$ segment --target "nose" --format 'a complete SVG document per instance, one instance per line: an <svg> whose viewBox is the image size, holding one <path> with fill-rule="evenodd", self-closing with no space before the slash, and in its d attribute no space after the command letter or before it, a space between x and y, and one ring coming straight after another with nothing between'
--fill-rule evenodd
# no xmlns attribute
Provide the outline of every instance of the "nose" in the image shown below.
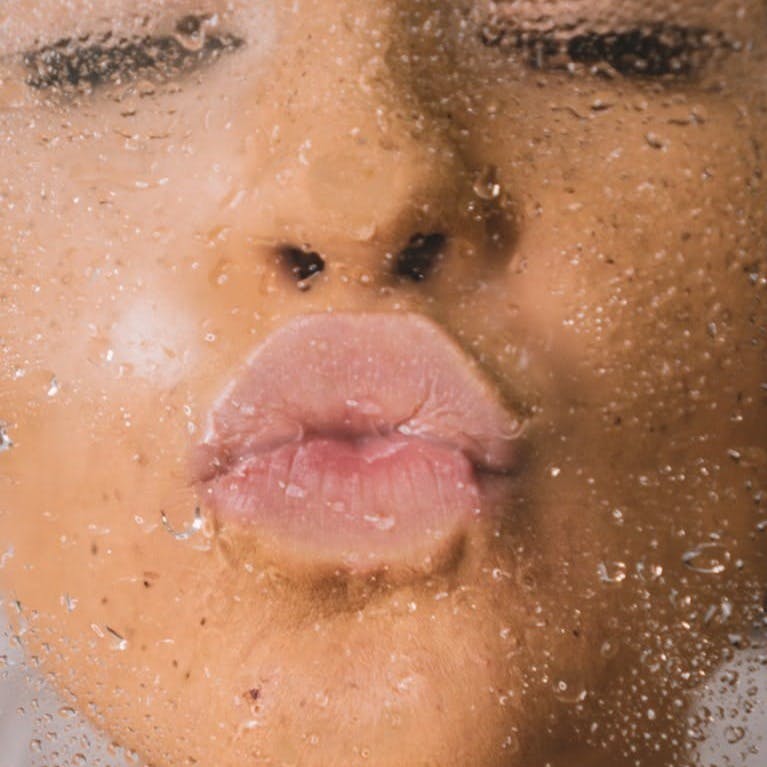
<svg viewBox="0 0 767 767"><path fill-rule="evenodd" d="M414 87L404 51L396 45L402 22L387 2L349 3L316 1L312 13L302 13L302 20L311 20L298 29L286 11L282 18L283 29L277 52L266 73L247 95L238 119L244 135L246 183L253 195L247 226L260 238L278 247L304 248L321 254L331 268L336 261L375 261L372 272L384 262L381 258L415 254L416 261L431 248L460 239L477 244L488 235L486 218L478 215L472 185L474 174L450 130L450 124L424 99L424 88Z"/></svg>

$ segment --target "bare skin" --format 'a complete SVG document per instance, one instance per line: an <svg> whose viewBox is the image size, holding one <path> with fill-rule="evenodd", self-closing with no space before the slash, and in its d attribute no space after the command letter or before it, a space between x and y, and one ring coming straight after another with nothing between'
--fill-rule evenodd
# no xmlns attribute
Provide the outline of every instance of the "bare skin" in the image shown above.
<svg viewBox="0 0 767 767"><path fill-rule="evenodd" d="M679 764L692 757L684 735L687 698L729 651L728 635L747 634L759 614L767 570L763 532L765 465L765 185L767 10L762 2L680 3L677 9L599 2L505 4L492 25L487 4L325 0L289 3L113 3L107 8L73 0L63 22L60 2L5 0L0 23L0 419L13 446L0 452L0 533L14 549L1 574L26 626L25 644L96 723L153 765L388 765ZM298 315L325 311L420 313L446 330L528 420L525 461L504 498L501 526L473 528L438 569L418 577L295 569L251 537L213 521L186 473L186 456L216 395L258 343ZM208 34L224 42L218 56L185 73L115 72L121 83L71 89L24 66L21 51L38 51L63 36L164 37L185 14L220 13ZM542 12L563 35L573 19L588 30L633 28L645 21L718 31L698 70L650 77L591 61L561 69L507 43L516 27L540 32ZM396 272L397 256L417 233L442 233L448 244L420 281ZM287 244L320 254L324 269L299 283L281 254ZM167 532L191 523L198 504L207 525L184 541Z"/></svg>

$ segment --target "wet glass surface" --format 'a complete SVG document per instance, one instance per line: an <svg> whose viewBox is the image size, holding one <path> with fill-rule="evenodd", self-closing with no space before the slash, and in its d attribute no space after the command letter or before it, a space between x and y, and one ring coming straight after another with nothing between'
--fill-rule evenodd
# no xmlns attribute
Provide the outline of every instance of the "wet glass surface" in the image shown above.
<svg viewBox="0 0 767 767"><path fill-rule="evenodd" d="M5 0L0 11L0 587L8 622L0 654L0 752L9 765L242 765L631 766L767 764L767 435L766 184L767 9L761 0L698 2L348 0L165 0Z"/></svg>

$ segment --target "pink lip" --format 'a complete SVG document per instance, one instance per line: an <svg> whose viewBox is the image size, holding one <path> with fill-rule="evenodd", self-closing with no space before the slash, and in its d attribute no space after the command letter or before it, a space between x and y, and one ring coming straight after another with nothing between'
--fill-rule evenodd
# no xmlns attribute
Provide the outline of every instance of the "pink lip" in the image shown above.
<svg viewBox="0 0 767 767"><path fill-rule="evenodd" d="M339 565L362 571L398 564L421 565L482 514L481 473L509 473L517 463L522 424L504 405L471 359L437 326L420 315L332 313L300 316L273 333L254 350L241 373L226 386L208 415L204 439L192 452L192 479L202 490L204 501L223 523L235 522L251 528L265 547L304 563Z"/></svg>

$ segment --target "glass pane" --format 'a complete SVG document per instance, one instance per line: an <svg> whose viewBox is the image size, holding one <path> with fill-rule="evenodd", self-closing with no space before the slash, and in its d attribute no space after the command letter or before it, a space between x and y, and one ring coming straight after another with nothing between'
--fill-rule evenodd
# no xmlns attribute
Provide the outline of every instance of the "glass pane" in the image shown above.
<svg viewBox="0 0 767 767"><path fill-rule="evenodd" d="M0 651L0 752L8 765L263 765L443 767L741 765L767 763L767 530L766 307L767 8L763 0L657 1L321 0L5 0L0 9L0 589L7 619Z"/></svg>

